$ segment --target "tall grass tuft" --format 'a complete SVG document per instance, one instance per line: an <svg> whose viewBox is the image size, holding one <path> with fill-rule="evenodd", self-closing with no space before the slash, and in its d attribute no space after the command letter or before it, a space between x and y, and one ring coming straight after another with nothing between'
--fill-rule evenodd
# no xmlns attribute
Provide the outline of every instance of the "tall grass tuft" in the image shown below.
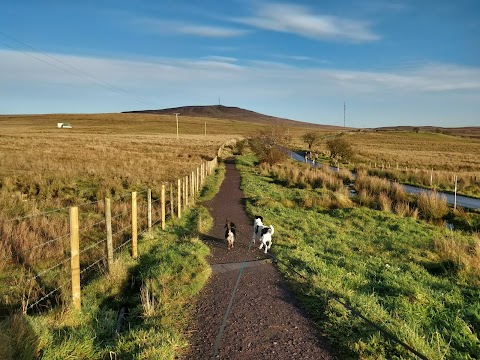
<svg viewBox="0 0 480 360"><path fill-rule="evenodd" d="M6 320L0 323L0 359L36 359L41 357L40 345L34 330L31 325L27 316L20 314L13 314Z"/></svg>
<svg viewBox="0 0 480 360"><path fill-rule="evenodd" d="M357 199L358 203L365 207L374 208L376 203L376 200L374 196L370 194L368 190L366 189L361 189L357 195Z"/></svg>
<svg viewBox="0 0 480 360"><path fill-rule="evenodd" d="M422 192L418 198L417 202L417 206L421 215L428 220L438 220L443 218L448 212L448 207L446 199L444 196L440 196L436 191L428 192Z"/></svg>
<svg viewBox="0 0 480 360"><path fill-rule="evenodd" d="M151 292L150 292L148 284L143 284L140 289L140 294L141 302L143 310L143 316L147 318L152 317L155 313L155 298Z"/></svg>
<svg viewBox="0 0 480 360"><path fill-rule="evenodd" d="M402 217L406 217L410 215L411 213L410 204L407 202L398 202L395 204L394 211L398 216Z"/></svg>
<svg viewBox="0 0 480 360"><path fill-rule="evenodd" d="M392 208L392 200L391 200L386 192L381 192L378 197L378 199L379 205L381 210L387 212L391 212Z"/></svg>
<svg viewBox="0 0 480 360"><path fill-rule="evenodd" d="M452 233L451 237L443 238L438 238L434 240L434 246L442 262L448 264L454 264L453 268L457 271L459 276L461 276L465 279L472 280L478 284L480 284L480 234L478 233L474 234L472 242L468 243L463 239L458 238Z"/></svg>

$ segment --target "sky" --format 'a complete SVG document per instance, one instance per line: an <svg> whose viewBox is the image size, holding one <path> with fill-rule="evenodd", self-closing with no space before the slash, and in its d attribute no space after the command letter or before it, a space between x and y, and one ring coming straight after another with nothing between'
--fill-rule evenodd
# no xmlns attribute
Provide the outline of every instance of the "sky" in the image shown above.
<svg viewBox="0 0 480 360"><path fill-rule="evenodd" d="M270 115L314 123L362 128L407 125L417 126L426 125L449 127L480 126L480 0L382 0L310 1L302 0L282 2L257 0L145 0L141 1L111 0L58 1L0 0L0 114L97 113L166 108L193 105L216 105L235 106Z"/></svg>

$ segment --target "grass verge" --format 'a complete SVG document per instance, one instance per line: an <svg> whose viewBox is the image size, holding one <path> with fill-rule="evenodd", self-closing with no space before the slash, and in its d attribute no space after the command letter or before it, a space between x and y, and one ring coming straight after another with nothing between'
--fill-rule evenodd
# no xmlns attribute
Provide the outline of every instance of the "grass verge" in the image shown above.
<svg viewBox="0 0 480 360"><path fill-rule="evenodd" d="M480 287L479 272L465 272L461 261L452 262L442 241L451 241L452 235L465 251L476 251L478 242L473 236L457 232L452 233L412 218L402 218L386 212L363 208L339 208L331 210L314 207L298 208L283 205L300 197L315 193L311 190L286 188L269 177L259 175L260 171L248 166L255 163L254 157L240 158L238 167L242 173L242 187L247 199L247 211L252 214L262 214L268 223L275 225L276 233L272 250L281 261L307 277L308 282L280 263L279 269L290 282L299 299L324 334L338 348L341 359L401 359L412 358L412 354L389 340L327 296L327 292L336 296L355 308L366 317L431 359L476 359L480 353Z"/></svg>

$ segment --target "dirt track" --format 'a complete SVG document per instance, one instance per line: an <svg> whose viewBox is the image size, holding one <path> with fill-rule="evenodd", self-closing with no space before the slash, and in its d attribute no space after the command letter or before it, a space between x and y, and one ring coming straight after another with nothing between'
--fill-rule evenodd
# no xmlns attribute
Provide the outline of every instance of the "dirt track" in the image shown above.
<svg viewBox="0 0 480 360"><path fill-rule="evenodd" d="M258 242L248 250L252 229L252 221L247 216L244 210L243 194L240 188L240 176L233 161L226 161L226 175L219 192L214 199L202 205L207 207L214 219L214 227L203 239L211 248L210 264L238 263L234 264L213 266L214 273L204 289L196 306L194 323L189 327L191 348L185 359L211 359L215 353L217 359L293 359L334 359L327 343L315 330L305 315L299 308L288 287L274 265L263 261L251 262L267 258L258 249ZM234 248L228 252L223 228L227 217L237 225L238 232ZM224 326L222 337L218 336L233 293L233 299ZM282 235L275 232L272 247L275 247L275 237ZM250 266L240 265L246 260ZM265 225L269 225L268 219L264 219ZM237 289L234 294L235 285Z"/></svg>

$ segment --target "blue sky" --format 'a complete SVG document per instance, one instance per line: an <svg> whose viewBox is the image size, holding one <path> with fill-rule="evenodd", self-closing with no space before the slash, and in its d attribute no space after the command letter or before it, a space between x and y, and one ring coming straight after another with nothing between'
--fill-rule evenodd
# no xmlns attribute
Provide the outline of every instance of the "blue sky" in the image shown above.
<svg viewBox="0 0 480 360"><path fill-rule="evenodd" d="M347 103L346 126L371 127L401 125L480 126L480 2L476 0L438 1L415 0L313 1L177 1L21 1L0 0L0 114L118 112L132 110L218 104L240 107L270 115L323 124L343 125L343 103Z"/></svg>

